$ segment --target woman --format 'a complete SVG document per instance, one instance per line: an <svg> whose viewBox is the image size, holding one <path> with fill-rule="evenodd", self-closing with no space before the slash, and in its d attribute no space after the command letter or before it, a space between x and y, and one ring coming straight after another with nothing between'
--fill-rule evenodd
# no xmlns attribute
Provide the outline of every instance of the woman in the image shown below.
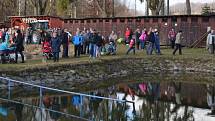
<svg viewBox="0 0 215 121"><path fill-rule="evenodd" d="M24 57L23 53L24 49L23 40L24 42L23 34L22 36L21 30L17 30L16 34L15 43L16 50L15 51L15 63L19 62L18 61L18 53L20 53L22 59L22 63L24 63Z"/></svg>

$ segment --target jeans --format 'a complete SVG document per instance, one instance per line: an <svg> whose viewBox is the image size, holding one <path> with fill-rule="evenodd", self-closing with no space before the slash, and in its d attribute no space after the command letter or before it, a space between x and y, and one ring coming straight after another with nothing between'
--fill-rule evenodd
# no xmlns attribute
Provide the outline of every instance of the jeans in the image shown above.
<svg viewBox="0 0 215 121"><path fill-rule="evenodd" d="M140 41L141 47L141 49L144 49L145 47L145 42L144 41Z"/></svg>
<svg viewBox="0 0 215 121"><path fill-rule="evenodd" d="M89 54L89 43L84 43L83 48L83 54Z"/></svg>
<svg viewBox="0 0 215 121"><path fill-rule="evenodd" d="M176 47L174 51L173 50L173 55L175 55L176 51L179 50L179 54L182 55L182 53L181 44L176 44Z"/></svg>
<svg viewBox="0 0 215 121"><path fill-rule="evenodd" d="M57 61L58 63L59 59L59 52L53 52L53 58L55 63Z"/></svg>
<svg viewBox="0 0 215 121"><path fill-rule="evenodd" d="M96 44L92 44L91 42L90 47L90 57L96 57L96 48L97 50L96 46L97 48Z"/></svg>
<svg viewBox="0 0 215 121"><path fill-rule="evenodd" d="M152 55L153 50L155 45L155 43L149 42L149 44L147 48L147 55Z"/></svg>
<svg viewBox="0 0 215 121"><path fill-rule="evenodd" d="M68 44L63 44L63 53L62 57L65 58L69 57L68 54Z"/></svg>
<svg viewBox="0 0 215 121"><path fill-rule="evenodd" d="M81 51L81 45L79 44L80 45L75 45L74 50L75 54L74 57L80 57Z"/></svg>
<svg viewBox="0 0 215 121"><path fill-rule="evenodd" d="M173 38L171 39L170 40L171 44L171 48L174 49L175 45L175 39Z"/></svg>
<svg viewBox="0 0 215 121"><path fill-rule="evenodd" d="M129 48L126 54L128 55L128 54L132 49L133 51L134 56L135 54L135 47L129 47Z"/></svg>
<svg viewBox="0 0 215 121"><path fill-rule="evenodd" d="M157 54L161 54L160 47L160 41L156 41L155 44L156 52Z"/></svg>

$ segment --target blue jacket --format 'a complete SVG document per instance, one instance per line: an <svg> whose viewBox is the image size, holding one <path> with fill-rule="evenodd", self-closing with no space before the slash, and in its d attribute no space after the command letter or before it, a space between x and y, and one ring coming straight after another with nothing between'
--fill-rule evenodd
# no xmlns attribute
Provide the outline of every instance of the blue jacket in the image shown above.
<svg viewBox="0 0 215 121"><path fill-rule="evenodd" d="M51 42L52 52L56 52L54 53L60 52L60 50L61 42L59 37L54 37L56 38L52 37L51 40Z"/></svg>
<svg viewBox="0 0 215 121"><path fill-rule="evenodd" d="M80 35L75 35L72 40L73 44L75 45L79 45L83 43L83 37Z"/></svg>
<svg viewBox="0 0 215 121"><path fill-rule="evenodd" d="M8 49L9 43L9 34L7 32L5 35L5 40L4 38L5 42L1 43L0 44L0 50L4 50Z"/></svg>

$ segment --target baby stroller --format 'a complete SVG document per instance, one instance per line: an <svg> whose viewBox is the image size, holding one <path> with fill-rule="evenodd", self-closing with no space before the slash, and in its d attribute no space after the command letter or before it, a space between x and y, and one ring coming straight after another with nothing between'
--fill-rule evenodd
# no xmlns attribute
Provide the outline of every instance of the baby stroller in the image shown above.
<svg viewBox="0 0 215 121"><path fill-rule="evenodd" d="M51 46L50 42L46 41L44 43L43 41L42 47L43 57L46 57L44 58L48 60L52 59L53 55Z"/></svg>
<svg viewBox="0 0 215 121"><path fill-rule="evenodd" d="M116 44L115 43L111 41L112 42L109 42L108 47L107 51L108 49L107 55L116 55Z"/></svg>
<svg viewBox="0 0 215 121"><path fill-rule="evenodd" d="M15 49L15 47L11 47L9 48L8 48L4 50L0 50L0 54L1 62L2 64L9 63L15 63L15 58L14 58L10 55L15 54L16 47Z"/></svg>

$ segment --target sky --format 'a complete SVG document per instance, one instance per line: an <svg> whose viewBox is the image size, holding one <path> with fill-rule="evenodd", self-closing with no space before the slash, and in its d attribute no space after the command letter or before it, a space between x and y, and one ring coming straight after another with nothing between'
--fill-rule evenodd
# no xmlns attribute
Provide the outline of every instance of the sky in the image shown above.
<svg viewBox="0 0 215 121"><path fill-rule="evenodd" d="M131 9L135 9L135 0L120 0L121 2L125 4ZM141 4L139 0L136 0L137 10L137 11L141 11L145 10L145 3L143 3ZM194 3L200 2L201 3L206 3L215 2L215 0L189 0ZM185 0L170 0L170 6L175 4L178 3L184 3L187 1Z"/></svg>

